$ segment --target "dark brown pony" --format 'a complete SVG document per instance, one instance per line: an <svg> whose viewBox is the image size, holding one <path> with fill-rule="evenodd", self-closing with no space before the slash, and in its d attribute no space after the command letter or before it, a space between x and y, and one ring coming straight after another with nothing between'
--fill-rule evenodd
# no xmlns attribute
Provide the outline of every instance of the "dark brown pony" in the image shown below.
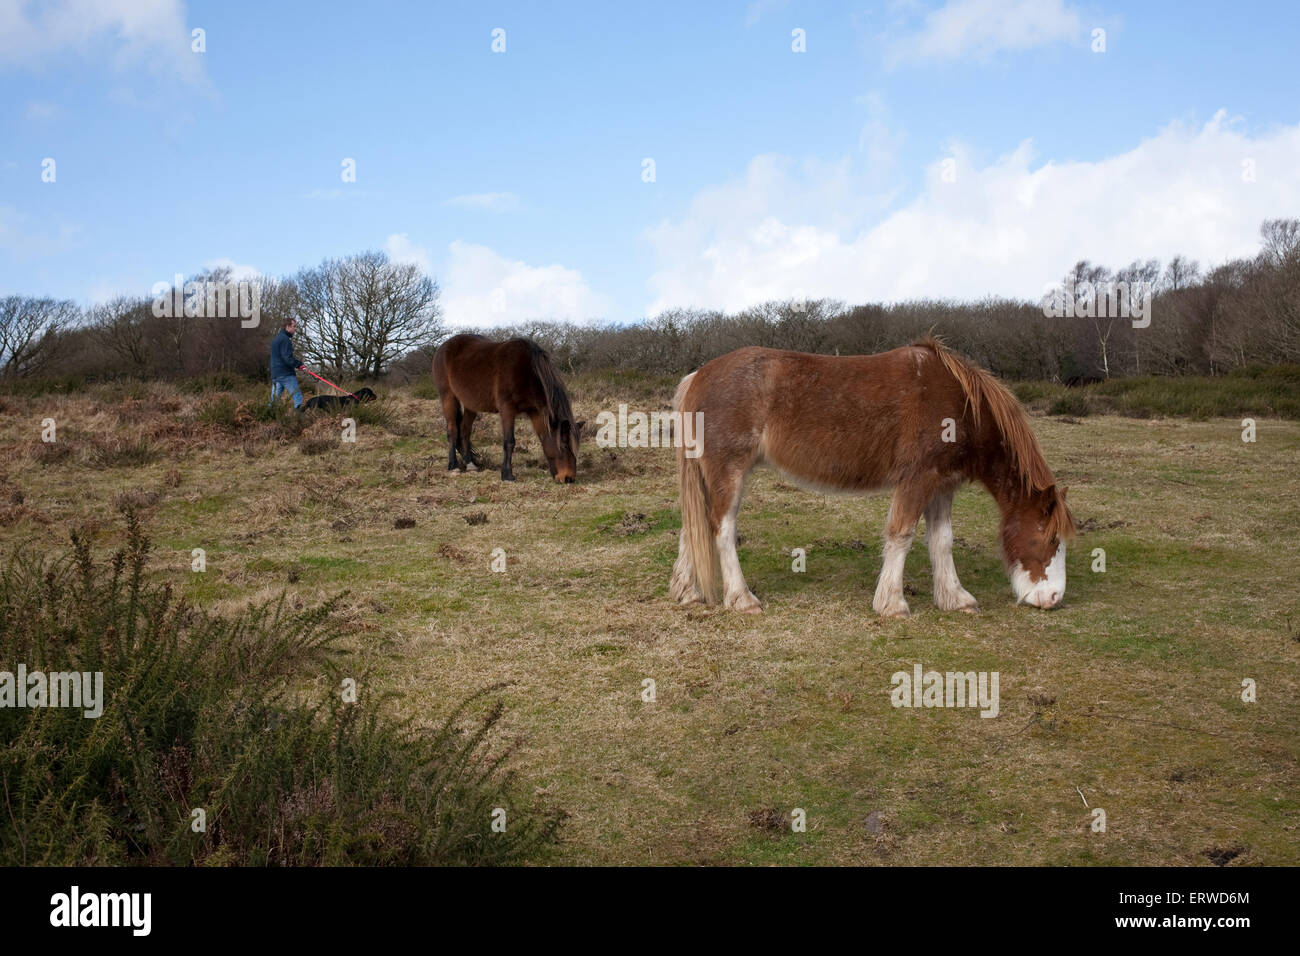
<svg viewBox="0 0 1300 956"><path fill-rule="evenodd" d="M885 534L883 565L872 607L883 616L904 616L910 611L903 595L903 565L920 515L925 514L936 604L943 610L977 611L977 602L959 583L952 557L951 503L956 488L967 482L980 481L1000 505L1002 553L1017 601L1049 609L1060 603L1065 591L1065 543L1074 536L1075 524L1019 403L998 380L931 339L878 355L834 357L750 347L721 356L684 378L676 391L674 411L702 414L702 452L694 459L678 448L682 527L670 594L681 603L722 601L729 607L754 613L762 608L744 582L736 551L736 519L747 474L762 461L790 479L820 491L862 491L891 487L894 491Z"/></svg>
<svg viewBox="0 0 1300 956"><path fill-rule="evenodd" d="M459 334L447 340L436 350L431 368L447 423L449 448L448 470L458 469L458 454L467 471L476 469L471 443L471 433L477 414L500 413L504 451L501 479L513 482L512 458L515 445L514 426L517 415L528 415L540 440L553 478L558 482L571 483L576 480L577 455L583 422L574 422L570 400L544 349L523 337L498 343L476 334Z"/></svg>

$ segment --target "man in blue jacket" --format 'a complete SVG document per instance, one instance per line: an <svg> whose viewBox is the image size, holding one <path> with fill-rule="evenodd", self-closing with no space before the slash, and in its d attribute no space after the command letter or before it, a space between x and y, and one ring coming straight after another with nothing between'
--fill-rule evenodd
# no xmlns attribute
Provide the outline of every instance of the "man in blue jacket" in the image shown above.
<svg viewBox="0 0 1300 956"><path fill-rule="evenodd" d="M294 355L291 337L296 330L295 320L290 318L272 340L270 359L270 373L272 381L272 393L269 405L273 408L281 394L287 391L291 396L295 410L299 409L303 401L296 376L296 371L306 366Z"/></svg>

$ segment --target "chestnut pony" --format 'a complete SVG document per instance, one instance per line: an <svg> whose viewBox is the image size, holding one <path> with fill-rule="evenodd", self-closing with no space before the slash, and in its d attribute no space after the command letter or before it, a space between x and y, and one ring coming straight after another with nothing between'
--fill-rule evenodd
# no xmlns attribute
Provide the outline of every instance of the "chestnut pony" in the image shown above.
<svg viewBox="0 0 1300 956"><path fill-rule="evenodd" d="M545 351L534 342L520 337L499 343L475 334L459 334L448 339L435 352L432 369L447 424L449 445L448 470L457 470L459 456L467 470L476 470L470 440L474 421L480 413L500 413L504 452L501 474L503 480L513 481L512 457L515 445L514 426L517 415L528 415L542 444L551 475L556 482L571 483L576 480L577 456L582 422L574 422L570 400Z"/></svg>
<svg viewBox="0 0 1300 956"><path fill-rule="evenodd" d="M682 513L679 553L671 580L671 594L679 603L717 602L720 570L722 599L727 607L754 613L762 608L744 582L736 550L736 519L747 474L763 461L791 480L819 491L851 492L894 488L873 608L884 617L909 614L903 591L903 567L919 517L925 515L936 605L943 610L977 611L977 601L959 583L952 556L951 506L955 490L968 481L983 483L1001 508L1001 550L1017 602L1050 609L1060 603L1065 591L1065 547L1076 531L1063 488L1057 488L1021 405L994 377L929 337L911 346L869 356L827 356L749 347L716 358L682 380L674 397L674 411L702 414L703 450L696 459L677 451Z"/></svg>

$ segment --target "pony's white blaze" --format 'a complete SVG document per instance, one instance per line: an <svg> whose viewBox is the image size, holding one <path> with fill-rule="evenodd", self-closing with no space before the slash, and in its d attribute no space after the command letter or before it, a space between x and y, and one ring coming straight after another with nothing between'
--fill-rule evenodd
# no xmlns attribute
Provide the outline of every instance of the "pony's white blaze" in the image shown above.
<svg viewBox="0 0 1300 956"><path fill-rule="evenodd" d="M1018 559L1009 571L1012 585L1018 603L1026 603L1039 608L1049 609L1058 605L1064 597L1066 582L1066 545L1062 541L1046 570L1046 578L1034 583Z"/></svg>

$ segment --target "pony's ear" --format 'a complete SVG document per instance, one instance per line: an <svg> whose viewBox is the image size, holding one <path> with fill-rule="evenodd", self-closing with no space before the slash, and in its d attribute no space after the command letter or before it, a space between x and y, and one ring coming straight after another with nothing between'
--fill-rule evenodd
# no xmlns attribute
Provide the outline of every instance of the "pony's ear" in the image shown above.
<svg viewBox="0 0 1300 956"><path fill-rule="evenodd" d="M1065 502L1066 496L1068 492L1068 486L1062 486L1059 492L1060 501Z"/></svg>
<svg viewBox="0 0 1300 956"><path fill-rule="evenodd" d="M585 420L575 422L575 431L580 433L586 424Z"/></svg>

